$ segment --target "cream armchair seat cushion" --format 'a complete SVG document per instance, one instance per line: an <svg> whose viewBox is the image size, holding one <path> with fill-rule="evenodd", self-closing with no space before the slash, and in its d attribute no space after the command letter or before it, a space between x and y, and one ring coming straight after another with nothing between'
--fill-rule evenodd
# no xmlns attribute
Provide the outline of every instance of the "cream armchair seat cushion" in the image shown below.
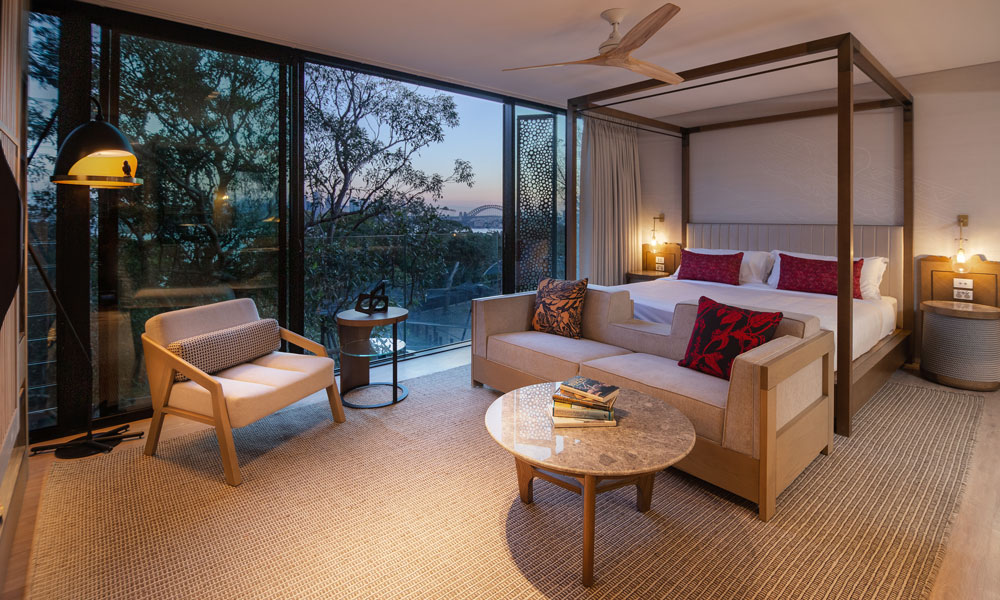
<svg viewBox="0 0 1000 600"><path fill-rule="evenodd" d="M215 374L211 377L221 383L228 408L231 426L235 428L246 426L311 394L334 384L334 364L331 358L277 352L273 352L254 360L226 369ZM212 417L212 398L208 390L191 381L173 385L168 402L170 406Z"/></svg>
<svg viewBox="0 0 1000 600"><path fill-rule="evenodd" d="M615 346L583 338L577 339L535 331L521 331L490 336L487 342L487 359L543 379L560 380L569 378L579 374L579 364L597 358L616 355L631 354L628 350Z"/></svg>
<svg viewBox="0 0 1000 600"><path fill-rule="evenodd" d="M676 361L650 354L634 353L628 355L612 356L586 362L580 366L580 375L615 385L636 390L668 402L682 412L692 423L698 435L718 443L722 443L727 400L730 385L729 381L679 366Z"/></svg>

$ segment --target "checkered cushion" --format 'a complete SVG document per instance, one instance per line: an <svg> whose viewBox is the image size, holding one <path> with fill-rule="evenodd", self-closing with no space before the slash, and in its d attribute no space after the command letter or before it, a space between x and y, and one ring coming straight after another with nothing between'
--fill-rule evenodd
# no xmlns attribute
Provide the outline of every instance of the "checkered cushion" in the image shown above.
<svg viewBox="0 0 1000 600"><path fill-rule="evenodd" d="M276 319L261 319L252 322L175 341L166 346L168 350L207 373L214 373L252 360L277 350L280 346L280 331ZM187 377L179 373L175 377L175 381L187 381Z"/></svg>

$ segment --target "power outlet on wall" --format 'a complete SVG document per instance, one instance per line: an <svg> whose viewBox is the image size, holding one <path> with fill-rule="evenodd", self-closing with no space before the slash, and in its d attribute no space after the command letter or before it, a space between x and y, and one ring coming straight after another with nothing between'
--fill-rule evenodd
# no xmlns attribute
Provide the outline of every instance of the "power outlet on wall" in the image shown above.
<svg viewBox="0 0 1000 600"><path fill-rule="evenodd" d="M973 300L973 293L971 290L955 289L953 291L953 298L957 300L966 300L970 301Z"/></svg>
<svg viewBox="0 0 1000 600"><path fill-rule="evenodd" d="M665 265L663 264L656 264L655 267L656 271L664 272L665 270Z"/></svg>
<svg viewBox="0 0 1000 600"><path fill-rule="evenodd" d="M966 289L970 290L973 289L973 280L965 278L955 278L953 281L953 288Z"/></svg>
<svg viewBox="0 0 1000 600"><path fill-rule="evenodd" d="M655 258L655 262L658 264L664 264L665 262L665 257L663 256L656 256Z"/></svg>

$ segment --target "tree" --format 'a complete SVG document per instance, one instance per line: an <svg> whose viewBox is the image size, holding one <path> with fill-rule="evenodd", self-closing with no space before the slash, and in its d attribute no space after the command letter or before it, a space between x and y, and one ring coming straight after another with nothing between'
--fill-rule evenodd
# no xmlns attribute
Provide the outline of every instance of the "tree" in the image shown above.
<svg viewBox="0 0 1000 600"><path fill-rule="evenodd" d="M470 163L457 158L450 174L427 173L416 168L412 162L422 149L444 140L446 129L459 126L459 117L453 97L439 92L425 92L395 81L366 74L318 65L307 65L305 76L305 148L306 316L307 332L321 337L328 346L334 346L335 314L353 302L357 295L383 278L391 280L396 302L409 307L419 303L421 292L445 272L444 256L448 246L448 235L463 228L441 216L437 206L446 183L455 182L473 186L474 178Z"/></svg>

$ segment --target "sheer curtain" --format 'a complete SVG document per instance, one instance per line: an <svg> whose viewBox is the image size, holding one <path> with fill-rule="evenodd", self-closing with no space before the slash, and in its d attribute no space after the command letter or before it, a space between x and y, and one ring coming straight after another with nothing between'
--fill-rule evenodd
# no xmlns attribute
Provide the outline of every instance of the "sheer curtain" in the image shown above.
<svg viewBox="0 0 1000 600"><path fill-rule="evenodd" d="M639 270L641 262L641 238L639 229L640 197L638 134L636 128L604 118L585 117L581 166L581 215L579 235L581 276L590 277L590 283L602 285L615 285L624 283L626 271Z"/></svg>

